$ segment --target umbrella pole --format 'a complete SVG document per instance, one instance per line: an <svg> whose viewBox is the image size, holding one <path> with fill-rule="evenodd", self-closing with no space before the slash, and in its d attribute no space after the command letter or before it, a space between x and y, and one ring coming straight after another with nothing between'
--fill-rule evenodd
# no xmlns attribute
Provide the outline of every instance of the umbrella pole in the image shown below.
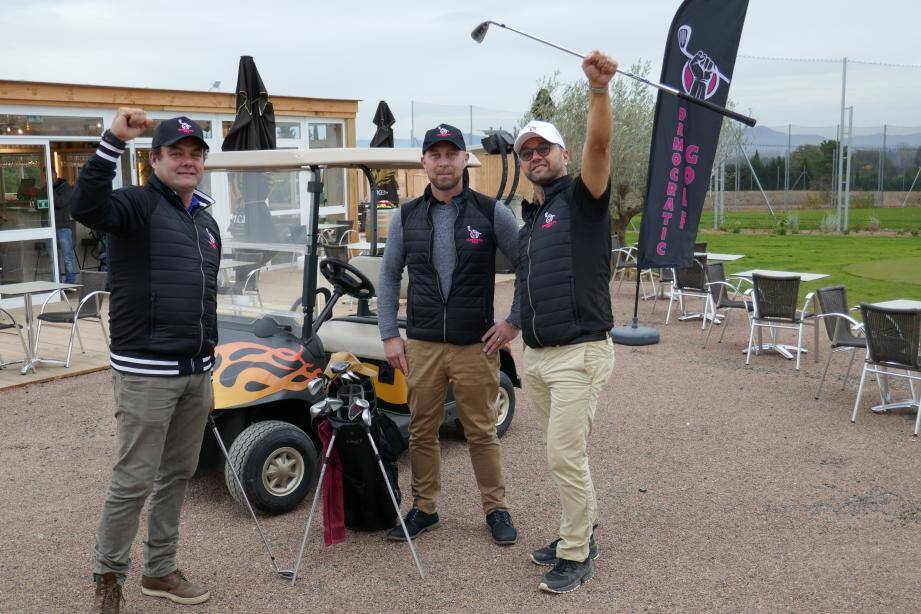
<svg viewBox="0 0 921 614"><path fill-rule="evenodd" d="M369 183L370 189L370 202L368 226L370 235L370 253L373 257L377 255L377 241L378 237L377 218L377 184L372 172L367 166L362 165L361 168Z"/></svg>
<svg viewBox="0 0 921 614"><path fill-rule="evenodd" d="M318 241L319 205L323 188L319 166L310 166L312 177L308 184L308 193L311 194L310 207L309 229L306 238L302 302L304 313L304 318L302 332L302 342L306 342L313 334L313 319L316 297L318 257L317 249Z"/></svg>

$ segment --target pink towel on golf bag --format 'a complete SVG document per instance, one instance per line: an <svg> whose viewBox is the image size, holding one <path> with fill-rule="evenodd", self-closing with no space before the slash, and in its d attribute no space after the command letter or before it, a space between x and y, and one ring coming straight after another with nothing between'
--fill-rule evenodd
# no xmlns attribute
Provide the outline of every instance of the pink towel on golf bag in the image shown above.
<svg viewBox="0 0 921 614"><path fill-rule="evenodd" d="M343 542L345 535L345 521L343 491L343 469L339 458L338 451L334 448L331 453L329 466L324 477L324 481L322 485L324 536L324 544L328 546ZM317 432L323 445L323 453L327 448L332 435L332 428L325 419L317 428Z"/></svg>

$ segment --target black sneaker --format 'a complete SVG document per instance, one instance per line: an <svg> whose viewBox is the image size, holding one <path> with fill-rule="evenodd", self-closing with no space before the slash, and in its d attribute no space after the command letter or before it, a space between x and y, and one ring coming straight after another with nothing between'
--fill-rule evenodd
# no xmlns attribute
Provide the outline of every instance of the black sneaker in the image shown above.
<svg viewBox="0 0 921 614"><path fill-rule="evenodd" d="M490 528L493 541L499 545L511 545L517 543L517 531L514 526L510 515L507 510L499 509L492 512L486 516L486 521Z"/></svg>
<svg viewBox="0 0 921 614"><path fill-rule="evenodd" d="M593 561L589 558L581 562L564 559L559 559L553 569L542 576L539 587L541 591L552 593L567 593L575 590L588 581L594 576Z"/></svg>
<svg viewBox="0 0 921 614"><path fill-rule="evenodd" d="M439 526L439 518L437 513L431 514L427 514L416 508L412 508L407 514L404 520L405 525L411 539L415 539L421 533L435 529ZM387 533L387 539L395 541L407 541L402 527L398 524Z"/></svg>
<svg viewBox="0 0 921 614"><path fill-rule="evenodd" d="M556 564L558 560L556 554L557 545L561 540L558 538L546 546L532 552L531 559L533 563L544 566L552 566ZM589 544L589 559L596 560L599 555L597 545L595 539L594 529L598 527L594 524Z"/></svg>

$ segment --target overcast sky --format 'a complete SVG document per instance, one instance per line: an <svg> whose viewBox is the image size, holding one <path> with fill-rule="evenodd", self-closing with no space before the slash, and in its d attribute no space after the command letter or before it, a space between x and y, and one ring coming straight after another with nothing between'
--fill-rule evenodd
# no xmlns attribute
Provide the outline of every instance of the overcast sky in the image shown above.
<svg viewBox="0 0 921 614"><path fill-rule="evenodd" d="M239 55L253 55L270 94L362 99L358 121L358 138L368 138L373 131L370 119L378 100L387 99L397 116L397 137L409 137L411 99L423 110L426 103L464 105L507 112L496 117L517 117L528 108L539 78L559 70L564 81L581 77L579 60L506 31L492 29L482 46L471 41L470 32L482 20L492 19L578 50L604 49L626 66L641 58L653 62L652 75L658 76L668 28L679 2L658 0L533 1L525 3L468 0L464 2L272 1L115 2L106 0L0 0L5 25L0 42L0 79L202 90L221 80L220 91L233 92ZM918 44L921 4L908 0L843 1L821 0L751 0L739 55L829 59L842 57L882 63L921 64ZM841 91L841 63L785 62L739 58L729 96L764 125L827 126L837 124ZM848 64L848 94L856 125L921 125L921 69ZM445 120L460 122L454 115L444 108Z"/></svg>

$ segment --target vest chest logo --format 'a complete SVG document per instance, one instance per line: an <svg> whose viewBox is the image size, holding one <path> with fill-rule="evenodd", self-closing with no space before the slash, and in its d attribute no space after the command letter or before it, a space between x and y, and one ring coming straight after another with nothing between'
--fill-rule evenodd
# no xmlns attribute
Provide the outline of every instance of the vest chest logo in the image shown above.
<svg viewBox="0 0 921 614"><path fill-rule="evenodd" d="M216 250L217 248L217 242L215 238L212 234L209 229L206 229L207 236L211 247Z"/></svg>
<svg viewBox="0 0 921 614"><path fill-rule="evenodd" d="M555 219L556 215L549 212L545 212L544 217L545 221L541 226L542 229L550 229L559 222Z"/></svg>
<svg viewBox="0 0 921 614"><path fill-rule="evenodd" d="M472 244L476 245L484 242L484 239L482 237L482 233L468 225L467 228L469 235L466 241Z"/></svg>

